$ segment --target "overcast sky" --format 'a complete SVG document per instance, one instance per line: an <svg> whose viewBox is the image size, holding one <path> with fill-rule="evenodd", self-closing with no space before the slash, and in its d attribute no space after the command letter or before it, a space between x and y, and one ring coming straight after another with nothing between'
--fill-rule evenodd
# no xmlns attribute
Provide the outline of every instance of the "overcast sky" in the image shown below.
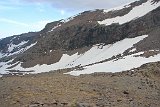
<svg viewBox="0 0 160 107"><path fill-rule="evenodd" d="M0 3L0 38L6 37L7 36L11 36L17 34L19 34L31 31L38 31L42 29L43 29L46 24L46 23L62 19L64 19L71 16L83 11L87 10L98 9L107 9L111 8L128 3L129 2L134 1L132 0L1 0Z"/></svg>

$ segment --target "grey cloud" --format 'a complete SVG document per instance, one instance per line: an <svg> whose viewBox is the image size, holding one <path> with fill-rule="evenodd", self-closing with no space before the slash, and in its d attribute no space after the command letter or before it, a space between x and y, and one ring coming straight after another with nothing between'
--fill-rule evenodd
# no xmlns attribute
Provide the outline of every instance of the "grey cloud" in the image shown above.
<svg viewBox="0 0 160 107"><path fill-rule="evenodd" d="M69 10L79 10L94 9L106 9L121 5L132 1L134 0L22 0L25 1L32 3L49 3L55 8Z"/></svg>

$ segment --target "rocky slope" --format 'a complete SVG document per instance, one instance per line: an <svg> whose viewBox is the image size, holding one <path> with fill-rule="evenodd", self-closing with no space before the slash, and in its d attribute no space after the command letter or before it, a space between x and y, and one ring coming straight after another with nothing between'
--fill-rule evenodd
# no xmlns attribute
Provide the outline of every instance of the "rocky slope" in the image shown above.
<svg viewBox="0 0 160 107"><path fill-rule="evenodd" d="M160 40L159 36L160 32L160 0L139 0L141 1L136 1L127 5L112 9L108 10L101 10L87 11L74 16L69 18L65 20L61 20L47 24L45 28L39 32L29 33L24 34L10 37L0 40L0 64L1 74L6 74L29 73L27 72L34 73L47 72L53 70L68 68L76 68L80 69L81 74L85 73L104 72L117 72L131 69L135 67L138 67L145 63L150 62L155 62L160 60ZM102 69L111 65L118 65L113 69ZM74 70L69 74L79 75L78 70ZM126 63L131 66L122 66ZM123 64L120 66L120 62L127 62ZM136 65L132 64L133 61ZM140 58L141 62L138 61ZM132 61L130 60L132 57Z"/></svg>
<svg viewBox="0 0 160 107"><path fill-rule="evenodd" d="M3 107L159 107L160 103L159 101L160 99L160 62L152 63L143 65L139 68L137 68L133 71L127 71L120 73L96 73L89 75L82 75L77 77L69 75L62 74L69 71L67 70L59 70L55 72L44 73L40 74L32 75L4 77L0 78L0 106Z"/></svg>

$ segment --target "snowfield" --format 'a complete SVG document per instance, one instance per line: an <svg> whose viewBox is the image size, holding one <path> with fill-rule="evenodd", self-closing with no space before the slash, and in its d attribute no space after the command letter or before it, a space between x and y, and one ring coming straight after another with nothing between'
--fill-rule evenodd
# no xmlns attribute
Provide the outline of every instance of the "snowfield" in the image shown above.
<svg viewBox="0 0 160 107"><path fill-rule="evenodd" d="M73 76L79 76L81 74L90 74L96 72L112 72L112 73L124 71L129 70L133 68L135 68L139 67L144 64L151 62L153 62L160 61L160 54L159 54L157 55L156 55L152 57L147 58L141 57L134 57L134 55L130 55L123 58L124 59L120 59L116 61L114 61L114 60L103 63L96 64L91 66L89 66L85 68L83 69L85 70L75 70L65 74L75 75ZM141 54L143 53L138 53Z"/></svg>
<svg viewBox="0 0 160 107"><path fill-rule="evenodd" d="M10 73L6 70L10 70L8 69L7 68L12 66L16 64L16 63L20 63L18 62L17 62L14 64L9 64L15 59L13 59L7 62L0 62L0 75L2 74L6 74ZM0 58L7 56L9 56L21 53L25 52L27 50L33 46L36 45L37 42L36 42L28 46L26 46L26 47L19 50L13 53L8 54L4 54L0 53ZM21 46L27 43L25 42L19 44L22 44L20 45L15 45L17 46ZM12 49L14 49L13 47ZM10 46L11 46L11 45L10 44ZM12 44L12 46L13 46L13 45Z"/></svg>
<svg viewBox="0 0 160 107"><path fill-rule="evenodd" d="M9 56L22 53L24 52L35 45L36 45L37 42L34 43L30 45L25 47L26 48L21 48L21 49L13 53L8 54L7 56ZM22 45L21 44L21 46L22 46Z"/></svg>
<svg viewBox="0 0 160 107"><path fill-rule="evenodd" d="M21 66L21 62L16 62L19 63L18 65L11 69L7 69L10 65L6 64L10 62L4 63L0 63L0 73L2 74L9 73L5 70L10 70L29 71L35 71L30 73L35 73L48 72L54 70L62 69L67 68L71 68L77 66L82 66L95 63L112 57L120 54L122 55L124 51L128 49L133 48L133 51L136 49L132 46L137 43L147 37L149 35L144 35L142 36L141 36L133 38L127 38L123 40L117 42L113 44L108 44L110 45L102 46L105 44L100 44L94 45L91 49L86 52L82 54L78 55L78 53L74 54L70 56L64 53L59 62L49 65L46 64L40 65L39 64L33 67L28 68L24 68ZM77 76L81 74L88 74L96 72L118 72L126 70L129 70L133 68L141 66L143 64L150 62L160 61L160 54L156 55L152 57L147 58L141 57L135 57L135 54L134 54L123 57L122 59L115 60L115 59L102 63L100 63L88 66L83 70L78 70L80 71L75 70L65 74L67 74ZM141 54L144 52L139 52L141 53L135 53L137 54Z"/></svg>
<svg viewBox="0 0 160 107"><path fill-rule="evenodd" d="M57 28L61 26L61 24L57 24L57 26L55 26L49 31L47 32L52 32L53 31Z"/></svg>
<svg viewBox="0 0 160 107"><path fill-rule="evenodd" d="M29 42L27 41L23 41L17 45L11 43L8 48L8 52L12 52L15 48L19 48L25 44Z"/></svg>
<svg viewBox="0 0 160 107"><path fill-rule="evenodd" d="M134 1L128 2L129 3L123 4L124 5L118 6L118 7L110 8L110 9L105 9L103 10L104 13L107 13L111 11L117 11L117 10L120 10L124 8L127 8L131 6L130 4L136 1L136 0L133 0ZM138 1L138 0L137 1Z"/></svg>
<svg viewBox="0 0 160 107"><path fill-rule="evenodd" d="M160 6L160 2L156 3L153 4L152 0L148 0L147 2L143 3L142 4L142 5L134 7L129 13L123 16L118 16L113 18L102 20L104 21L98 21L99 24L103 24L107 26L112 24L115 23L123 24L128 22L137 18L139 18L145 15L151 11L155 9ZM103 12L107 12L113 10L115 9L113 9L106 11ZM116 8L115 10L117 10Z"/></svg>
<svg viewBox="0 0 160 107"><path fill-rule="evenodd" d="M4 57L3 56L3 55L0 51L0 58Z"/></svg>
<svg viewBox="0 0 160 107"><path fill-rule="evenodd" d="M0 62L0 74L7 74L9 72L7 71L6 71L8 67L12 66L10 64L8 64L14 60L11 60L7 62Z"/></svg>
<svg viewBox="0 0 160 107"><path fill-rule="evenodd" d="M24 48L22 48L23 46L29 42L30 41L22 41L22 42L16 45L12 43L8 44L8 53L1 53L0 51L0 58L7 56L9 56L17 54L22 53L31 47L32 47L33 44ZM15 50L13 49L18 49L18 51L12 52L13 51ZM13 37L13 39L14 39L14 38Z"/></svg>

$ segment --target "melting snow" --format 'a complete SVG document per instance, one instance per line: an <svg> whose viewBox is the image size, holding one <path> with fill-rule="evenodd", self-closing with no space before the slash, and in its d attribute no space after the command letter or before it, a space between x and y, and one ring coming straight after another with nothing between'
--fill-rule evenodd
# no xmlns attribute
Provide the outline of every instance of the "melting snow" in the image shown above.
<svg viewBox="0 0 160 107"><path fill-rule="evenodd" d="M84 65L90 64L104 60L116 55L121 54L126 50L132 47L133 47L133 45L147 37L147 35L143 35L135 38L127 38L114 44L110 44L105 46L102 45L104 44L99 44L92 47L91 49L84 53L79 55L76 53L70 56L64 53L59 62L49 65L45 64L41 65L37 65L33 67L27 68L25 68L21 67L21 62L15 67L9 70L31 71L36 71L30 73L35 73L48 72L52 70L55 70L67 68L71 68L79 65L83 66ZM102 63L100 63L88 66L83 70L78 70L80 71L75 70L65 74L69 74L77 76L81 74L88 74L96 72L118 72L128 70L137 67L141 66L143 64L150 62L160 61L160 54L156 55L152 57L147 58L139 56L140 57L135 57L135 55L139 55L143 53L144 52L140 52L138 53L126 56L121 59L116 60L112 60ZM0 64L2 67L0 69L1 72L6 73L6 68L10 66L5 64L7 63L0 63ZM36 44L35 42L34 46Z"/></svg>
<svg viewBox="0 0 160 107"><path fill-rule="evenodd" d="M129 53L136 51L136 48L134 48L128 52L131 52Z"/></svg>
<svg viewBox="0 0 160 107"><path fill-rule="evenodd" d="M94 46L88 51L83 55L79 55L74 61L75 62L71 62L70 64L76 66L81 64L82 65L86 65L97 62L110 58L113 56L115 56L119 54L121 54L126 50L132 47L133 45L147 37L147 35L144 35L139 37L133 38L127 38L118 42L104 46L103 46L102 50L101 48L98 47L100 46Z"/></svg>
<svg viewBox="0 0 160 107"><path fill-rule="evenodd" d="M4 54L3 55L0 51L0 58L7 56L11 56L12 55L21 53L25 51L31 47L32 47L33 44L24 48L21 49L20 49L20 48L25 44L29 42L27 41L23 41L17 45L11 43L11 45L10 43L8 49L9 55L8 53ZM12 53L11 52L16 48L21 50L19 50Z"/></svg>
<svg viewBox="0 0 160 107"><path fill-rule="evenodd" d="M7 56L9 56L21 53L25 52L27 50L35 45L36 45L37 41L36 43L34 43L30 45L25 47L26 48L21 48L21 49L13 53L8 54Z"/></svg>
<svg viewBox="0 0 160 107"><path fill-rule="evenodd" d="M86 67L84 70L75 70L65 74L75 75L73 76L79 76L81 74L90 74L96 72L119 72L129 70L133 68L135 68L139 67L144 64L146 63L160 61L160 54L159 54L157 55L156 55L153 57L146 58L142 57L134 57L134 55L130 55L123 58L124 59L120 59L116 61L114 61L114 60L103 63L96 64L91 66Z"/></svg>
<svg viewBox="0 0 160 107"><path fill-rule="evenodd" d="M66 19L61 20L61 22L66 23L74 19L74 16Z"/></svg>
<svg viewBox="0 0 160 107"><path fill-rule="evenodd" d="M126 4L124 4L124 5L113 8L103 10L105 14L106 13L107 13L111 11L120 10L124 8L127 8L131 6L130 3L133 3L131 2Z"/></svg>
<svg viewBox="0 0 160 107"><path fill-rule="evenodd" d="M66 23L74 19L76 16L81 15L81 13L80 13L78 14L77 14L73 16L66 19L61 20L61 22Z"/></svg>
<svg viewBox="0 0 160 107"><path fill-rule="evenodd" d="M0 62L0 74L7 74L7 71L6 71L8 67L12 66L7 64L11 62L14 60L11 60L7 62Z"/></svg>
<svg viewBox="0 0 160 107"><path fill-rule="evenodd" d="M4 57L3 56L3 55L0 51L0 58Z"/></svg>
<svg viewBox="0 0 160 107"><path fill-rule="evenodd" d="M29 41L23 41L17 45L11 43L8 48L8 52L12 52L13 50L14 49L22 46L28 42Z"/></svg>
<svg viewBox="0 0 160 107"><path fill-rule="evenodd" d="M9 72L6 70L10 70L8 69L7 68L13 65L15 64L8 64L13 61L13 59L11 60L7 62L0 62L0 74L6 74ZM21 53L27 50L33 46L36 45L37 42L36 42L32 44L31 45L21 49L21 50L15 52L8 55L6 55L6 54L2 56L2 57L7 56L8 56ZM17 64L19 63L18 61ZM1 52L0 54L1 56ZM1 57L0 57L0 58L1 58Z"/></svg>
<svg viewBox="0 0 160 107"><path fill-rule="evenodd" d="M110 24L116 23L123 24L130 21L143 16L146 15L146 14L160 6L160 2L156 3L153 4L152 0L150 0L146 1L148 2L142 3L142 5L134 7L129 13L123 16L118 16L113 18L102 20L104 21L98 21L99 24L112 25Z"/></svg>
<svg viewBox="0 0 160 107"><path fill-rule="evenodd" d="M147 35L143 35L135 38L128 38L121 41L117 42L116 43L112 45L112 44L104 46L103 45L103 44L97 46L97 45L94 46L88 51L83 54L78 55L78 53L75 54L70 56L66 54L63 54L63 55L59 62L49 65L45 64L41 65L37 65L33 67L29 68L25 68L21 67L21 63L12 69L13 70L30 71L36 71L33 73L49 72L47 71L55 70L59 69L70 68L80 65L85 65L90 64L101 61L105 59L110 58L115 55L121 54L126 50L129 48L131 48L133 45L134 44L142 40L147 37ZM100 47L102 48L99 48Z"/></svg>
<svg viewBox="0 0 160 107"><path fill-rule="evenodd" d="M53 30L61 26L61 24L57 24L59 25L55 26L49 31L47 32L50 32L55 31Z"/></svg>
<svg viewBox="0 0 160 107"><path fill-rule="evenodd" d="M45 64L41 65L37 65L33 67L29 68L23 68L21 67L21 63L17 65L17 66L12 69L13 70L28 71L36 71L32 73L35 73L48 72L52 70L62 69L63 68L67 68L66 65L72 61L72 60L76 58L78 53L76 54L75 54L71 56L67 55L68 54L64 54L62 58L61 57L60 61L54 64L49 65Z"/></svg>

